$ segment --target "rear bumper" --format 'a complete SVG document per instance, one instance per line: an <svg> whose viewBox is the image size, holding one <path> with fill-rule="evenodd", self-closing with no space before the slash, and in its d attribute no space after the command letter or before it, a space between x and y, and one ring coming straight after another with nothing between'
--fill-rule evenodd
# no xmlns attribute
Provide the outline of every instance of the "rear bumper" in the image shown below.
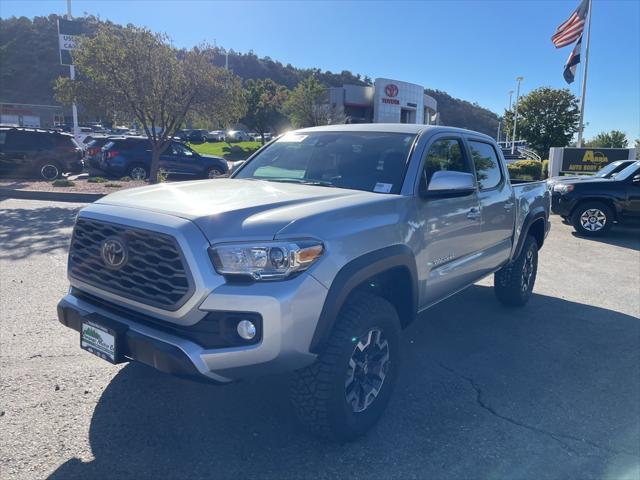
<svg viewBox="0 0 640 480"><path fill-rule="evenodd" d="M75 161L67 163L66 168L67 166L67 171L71 173L79 173L83 171L84 169L84 161L82 160L77 160L79 161Z"/></svg>

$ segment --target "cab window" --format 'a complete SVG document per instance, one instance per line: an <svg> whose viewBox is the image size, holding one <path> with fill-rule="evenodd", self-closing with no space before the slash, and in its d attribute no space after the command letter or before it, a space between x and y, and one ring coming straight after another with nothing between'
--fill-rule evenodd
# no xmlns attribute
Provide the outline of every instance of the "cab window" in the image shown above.
<svg viewBox="0 0 640 480"><path fill-rule="evenodd" d="M438 139L432 144L427 152L422 177L421 188L426 188L434 173L438 171L454 171L466 173L472 173L470 166L465 157L462 142L458 139L449 139Z"/></svg>
<svg viewBox="0 0 640 480"><path fill-rule="evenodd" d="M496 152L492 145L483 142L473 141L469 141L469 145L473 162L475 167L477 180L480 190L485 190L497 187L502 182L502 174Z"/></svg>

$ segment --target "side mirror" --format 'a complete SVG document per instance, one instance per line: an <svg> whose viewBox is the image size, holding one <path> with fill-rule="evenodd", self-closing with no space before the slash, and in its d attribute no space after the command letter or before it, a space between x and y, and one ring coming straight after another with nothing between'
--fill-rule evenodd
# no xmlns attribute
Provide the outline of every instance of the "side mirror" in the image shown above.
<svg viewBox="0 0 640 480"><path fill-rule="evenodd" d="M439 198L465 196L473 193L476 189L475 179L474 174L455 171L438 171L433 174L429 183L426 189L421 189L421 196L425 198Z"/></svg>
<svg viewBox="0 0 640 480"><path fill-rule="evenodd" d="M632 182L635 183L640 183L640 174L635 175L632 179Z"/></svg>

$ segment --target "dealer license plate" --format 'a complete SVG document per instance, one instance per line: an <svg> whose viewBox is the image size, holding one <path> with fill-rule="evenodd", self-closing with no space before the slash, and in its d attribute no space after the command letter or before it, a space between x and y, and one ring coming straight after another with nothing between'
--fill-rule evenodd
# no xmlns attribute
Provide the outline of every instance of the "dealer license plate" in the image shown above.
<svg viewBox="0 0 640 480"><path fill-rule="evenodd" d="M112 363L116 363L117 356L116 333L111 329L91 321L84 321L81 326L81 333L80 337L81 348L99 357Z"/></svg>

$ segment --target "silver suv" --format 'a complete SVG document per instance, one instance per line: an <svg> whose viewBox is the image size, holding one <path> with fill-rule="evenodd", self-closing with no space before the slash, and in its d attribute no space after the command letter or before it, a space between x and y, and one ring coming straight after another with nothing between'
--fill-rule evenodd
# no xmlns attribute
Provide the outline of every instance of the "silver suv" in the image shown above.
<svg viewBox="0 0 640 480"><path fill-rule="evenodd" d="M113 363L135 360L171 374L223 383L253 375L277 372L293 372L292 400L299 420L316 433L336 439L352 439L366 432L377 420L389 401L398 373L401 354L400 334L422 311L488 275L495 274L496 298L509 306L525 305L535 282L538 253L548 232L549 192L543 182L512 186L500 149L491 138L475 132L444 127L375 124L318 127L290 132L258 151L231 178L157 185L113 193L79 212L70 248L68 270L71 289L58 305L59 321L81 334L81 347Z"/></svg>

